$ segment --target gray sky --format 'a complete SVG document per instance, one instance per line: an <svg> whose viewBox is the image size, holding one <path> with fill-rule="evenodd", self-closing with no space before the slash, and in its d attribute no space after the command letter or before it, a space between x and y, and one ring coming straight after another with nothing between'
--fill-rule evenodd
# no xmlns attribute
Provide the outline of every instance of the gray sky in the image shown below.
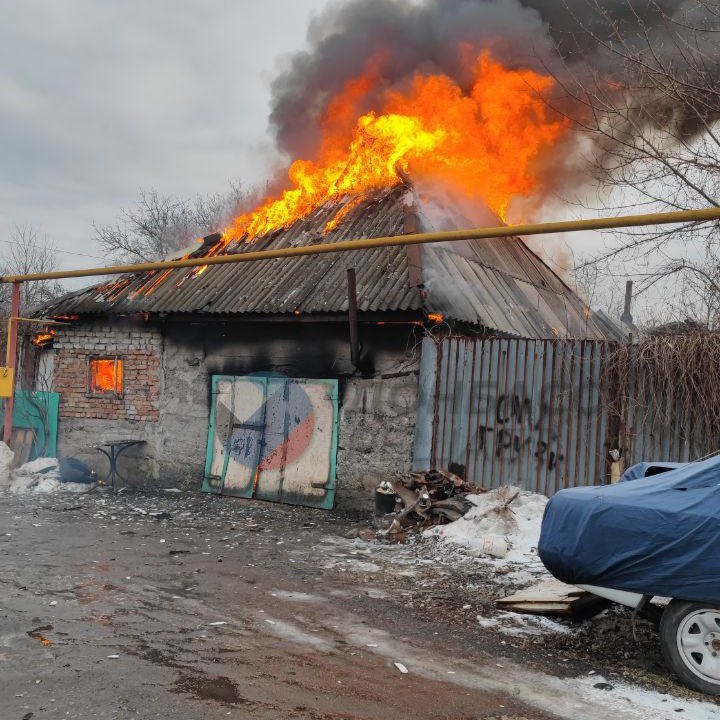
<svg viewBox="0 0 720 720"><path fill-rule="evenodd" d="M278 161L267 128L269 84L286 55L303 47L309 15L325 5L324 0L29 0L4 0L0 32L0 240L13 224L35 224L60 249L100 255L92 240L92 224L112 222L120 208L135 201L140 186L185 196L225 190L230 179L260 183ZM58 254L62 267L96 265L97 259Z"/></svg>
<svg viewBox="0 0 720 720"><path fill-rule="evenodd" d="M326 0L4 0L0 32L0 254L13 224L32 224L60 250L88 255L57 253L60 267L82 267L102 264L101 252L92 239L94 224L112 223L121 208L134 203L141 187L186 197L225 190L232 179L252 185L263 182L281 162L268 131L269 85L290 54L303 48L310 16L325 7ZM568 239L576 250L586 250L602 241L600 236L585 234ZM549 238L541 243L554 257L567 257L555 250L566 239ZM577 209L546 208L552 216L577 214Z"/></svg>

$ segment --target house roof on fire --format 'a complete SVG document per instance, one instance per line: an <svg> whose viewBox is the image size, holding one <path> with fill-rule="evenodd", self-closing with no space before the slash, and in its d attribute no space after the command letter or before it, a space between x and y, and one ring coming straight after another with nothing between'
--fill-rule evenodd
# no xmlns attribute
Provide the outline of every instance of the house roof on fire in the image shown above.
<svg viewBox="0 0 720 720"><path fill-rule="evenodd" d="M476 324L503 334L539 338L567 337L618 338L621 331L605 314L593 312L519 238L478 241L473 240L294 257L212 266L196 276L191 269L137 273L67 294L43 309L47 315L122 315L138 313L161 314L269 315L347 312L347 268L356 268L358 307L361 312L410 311L420 313L441 313L445 318ZM418 231L450 230L476 226L448 198L426 195L404 183L393 188L324 205L297 222L249 242L233 241L222 252L227 253L405 234L409 209L413 209ZM346 213L335 229L325 232L326 225L342 210ZM498 220L488 212L487 225L498 225ZM200 246L191 256L200 257L208 250Z"/></svg>

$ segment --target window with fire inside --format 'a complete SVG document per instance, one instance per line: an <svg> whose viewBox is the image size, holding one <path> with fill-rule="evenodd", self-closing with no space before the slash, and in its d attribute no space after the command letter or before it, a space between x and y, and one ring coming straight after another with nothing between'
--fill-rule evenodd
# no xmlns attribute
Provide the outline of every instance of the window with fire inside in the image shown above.
<svg viewBox="0 0 720 720"><path fill-rule="evenodd" d="M108 398L120 398L123 394L123 359L117 356L111 357L98 357L90 358L88 366L88 393L89 397Z"/></svg>

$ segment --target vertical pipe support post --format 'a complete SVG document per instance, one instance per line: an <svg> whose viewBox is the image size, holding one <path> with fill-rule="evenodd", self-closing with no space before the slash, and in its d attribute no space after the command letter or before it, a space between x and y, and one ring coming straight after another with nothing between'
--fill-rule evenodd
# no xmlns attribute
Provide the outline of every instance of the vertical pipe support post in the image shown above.
<svg viewBox="0 0 720 720"><path fill-rule="evenodd" d="M624 308L621 320L624 324L632 328L634 325L631 309L632 305L633 287L633 281L629 279L626 283L624 304Z"/></svg>
<svg viewBox="0 0 720 720"><path fill-rule="evenodd" d="M356 274L354 268L347 268L348 303L351 361L354 367L358 368L360 356L358 320L358 313L356 283Z"/></svg>
<svg viewBox="0 0 720 720"><path fill-rule="evenodd" d="M12 295L10 316L8 320L6 366L11 369L13 377L11 392L5 403L3 440L7 445L10 441L12 436L12 421L13 415L17 365L18 318L20 317L20 283L16 281L12 283Z"/></svg>

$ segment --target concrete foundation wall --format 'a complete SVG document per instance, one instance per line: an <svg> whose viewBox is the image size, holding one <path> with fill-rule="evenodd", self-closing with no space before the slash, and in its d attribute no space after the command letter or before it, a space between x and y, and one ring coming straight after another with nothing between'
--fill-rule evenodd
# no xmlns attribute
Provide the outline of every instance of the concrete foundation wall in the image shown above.
<svg viewBox="0 0 720 720"><path fill-rule="evenodd" d="M373 491L378 482L408 471L411 463L417 394L418 328L407 325L361 325L363 368L367 376L362 378L352 365L345 323L258 323L196 324L168 322L158 328L137 322L134 336L124 325L109 334L106 323L60 330L57 347L81 354L101 336L107 353L133 350L133 342L141 340L151 344L157 354L160 378L156 422L145 422L118 416L114 419L62 417L65 390L56 379L56 388L61 394L60 452L94 460L96 468L108 467L86 447L114 437L143 437L148 444L135 453L135 482L188 488L201 486L205 460L210 407L210 377L215 374L239 375L272 372L303 378L339 378L340 410L336 507L370 510L373 500Z"/></svg>
<svg viewBox="0 0 720 720"><path fill-rule="evenodd" d="M417 375L413 373L402 377L370 379L350 378L344 384L340 414L339 442L337 463L338 489L336 500L336 507L350 509L367 508L374 500L374 489L382 479L393 481L401 473L407 473L411 469L417 393Z"/></svg>

